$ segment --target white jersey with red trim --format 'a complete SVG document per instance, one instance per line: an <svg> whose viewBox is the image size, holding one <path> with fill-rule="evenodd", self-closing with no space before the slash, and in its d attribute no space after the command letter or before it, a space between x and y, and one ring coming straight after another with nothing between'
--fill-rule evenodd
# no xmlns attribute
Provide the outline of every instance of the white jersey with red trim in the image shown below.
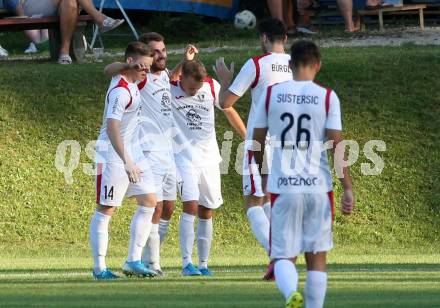
<svg viewBox="0 0 440 308"><path fill-rule="evenodd" d="M256 115L255 128L268 127L268 133L271 137L271 143L273 159L271 168L269 172L267 190L272 193L324 193L332 191L332 177L328 162L327 153L325 146L327 129L342 130L340 103L338 97L331 89L327 89L311 81L295 81L291 80L268 87L260 101Z"/></svg>
<svg viewBox="0 0 440 308"><path fill-rule="evenodd" d="M118 162L122 163L122 160L114 149L107 134L107 119L115 119L120 121L120 133L123 140L125 149L134 161L139 160L143 156L138 142L139 132L140 96L137 84L128 82L122 75L117 75L112 78L106 97L102 124L96 148L96 162Z"/></svg>
<svg viewBox="0 0 440 308"><path fill-rule="evenodd" d="M246 62L228 90L241 98L250 87L252 100L247 123L247 129L246 140L252 140L252 135L254 126L256 106L261 96L267 87L273 84L289 80L292 80L292 73L289 67L290 55L283 53L270 52L250 59ZM247 142L247 148L251 147L250 146L249 142Z"/></svg>
<svg viewBox="0 0 440 308"><path fill-rule="evenodd" d="M171 133L173 122L171 106L170 81L168 71L161 71L159 75L148 73L146 79L138 84L141 95L141 99L140 138L141 146L143 151L168 151L172 150Z"/></svg>
<svg viewBox="0 0 440 308"><path fill-rule="evenodd" d="M204 82L202 88L192 97L188 96L181 87L180 82L173 82L171 85L172 103L175 129L176 133L175 141L173 145L175 156L176 165L181 166L188 165L198 167L208 165L217 164L221 162L221 158L216 138L214 107L218 107L218 100L220 88L220 84L214 79L207 77Z"/></svg>

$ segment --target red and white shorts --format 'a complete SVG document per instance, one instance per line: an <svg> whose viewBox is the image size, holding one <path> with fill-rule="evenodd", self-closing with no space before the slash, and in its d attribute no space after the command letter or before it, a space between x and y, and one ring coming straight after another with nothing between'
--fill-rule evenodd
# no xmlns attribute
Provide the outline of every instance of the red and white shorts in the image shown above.
<svg viewBox="0 0 440 308"><path fill-rule="evenodd" d="M141 168L140 181L137 183L130 183L128 176L122 163L113 162L97 163L96 190L96 203L101 205L112 206L121 206L124 196L128 196L128 197L153 193L155 193L155 188L154 177L148 164L145 160L140 161L142 162L136 163Z"/></svg>
<svg viewBox="0 0 440 308"><path fill-rule="evenodd" d="M334 203L333 192L328 193L306 194L271 194L272 203L271 208L270 249L270 259L287 259L295 257L305 252L312 253L323 252L331 250L333 246L333 239L332 228L334 217Z"/></svg>

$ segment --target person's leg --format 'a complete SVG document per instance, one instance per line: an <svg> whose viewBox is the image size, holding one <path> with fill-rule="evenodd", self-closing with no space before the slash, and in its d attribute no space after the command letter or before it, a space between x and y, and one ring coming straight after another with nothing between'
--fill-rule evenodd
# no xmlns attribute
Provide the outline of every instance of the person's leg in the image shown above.
<svg viewBox="0 0 440 308"><path fill-rule="evenodd" d="M106 17L106 16L97 10L91 0L76 0L79 4L79 5L87 14L91 16L98 25L101 26L103 25L103 22Z"/></svg>
<svg viewBox="0 0 440 308"><path fill-rule="evenodd" d="M159 222L159 233L161 245L163 243L167 235L170 221L174 212L174 200L164 200L163 203L163 209L161 218Z"/></svg>
<svg viewBox="0 0 440 308"><path fill-rule="evenodd" d="M90 225L90 229L89 234L93 257L94 264L93 269L95 276L107 269L105 258L107 253L109 237L109 226L110 220L115 211L116 207L97 205L96 209L92 217Z"/></svg>
<svg viewBox="0 0 440 308"><path fill-rule="evenodd" d="M273 18L276 18L282 21L284 21L283 8L283 0L267 0L267 4L271 15Z"/></svg>
<svg viewBox="0 0 440 308"><path fill-rule="evenodd" d="M254 235L258 241L268 253L269 250L269 234L270 224L268 219L262 206L263 197L259 197L250 195L244 197L245 201L245 207L246 213L252 229Z"/></svg>
<svg viewBox="0 0 440 308"><path fill-rule="evenodd" d="M213 223L212 219L214 211L212 209L199 205L198 212L199 222L198 220L197 237L198 250L199 264L199 269L208 269L208 261L210 253L212 240L213 236Z"/></svg>
<svg viewBox="0 0 440 308"><path fill-rule="evenodd" d="M151 268L156 271L161 270L160 263L160 246L159 225L160 219L162 214L163 202L159 201L156 206L154 214L152 218L152 225L150 233L146 244L143 251L142 258L143 262Z"/></svg>
<svg viewBox="0 0 440 308"><path fill-rule="evenodd" d="M286 259L281 259L275 261L274 271L276 279L276 284L281 293L283 294L286 300L292 295L292 293L296 292L298 287L298 273L294 264L294 260Z"/></svg>
<svg viewBox="0 0 440 308"><path fill-rule="evenodd" d="M291 29L295 28L294 13L294 8L293 1L295 0L284 0L284 1L286 8L284 17L284 21L286 26L288 30Z"/></svg>
<svg viewBox="0 0 440 308"><path fill-rule="evenodd" d="M76 0L61 0L59 4L60 28L61 34L61 38L60 57L64 56L69 55L71 41L75 30L78 17L78 4Z"/></svg>
<svg viewBox="0 0 440 308"><path fill-rule="evenodd" d="M356 31L353 21L353 4L352 0L337 0L338 5L342 16L343 16L345 23L345 30L348 32L352 32Z"/></svg>
<svg viewBox="0 0 440 308"><path fill-rule="evenodd" d="M136 211L133 216L132 221L130 227L130 238L129 249L128 253L127 262L136 262L141 260L142 249L143 249L146 243L152 227L152 218L155 210L156 204L156 197L154 193L150 193L143 195L137 195L136 199L138 206Z"/></svg>
<svg viewBox="0 0 440 308"><path fill-rule="evenodd" d="M193 264L192 257L194 241L195 236L194 229L194 223L198 208L198 200L192 200L190 201L183 202L183 212L180 219L179 230L179 236L180 246L182 257L182 268L186 268L188 265Z"/></svg>
<svg viewBox="0 0 440 308"><path fill-rule="evenodd" d="M311 253L305 253L307 268L307 274L305 290L306 308L321 308L324 306L324 302L326 293L327 284L326 261L326 252L319 252L315 254Z"/></svg>

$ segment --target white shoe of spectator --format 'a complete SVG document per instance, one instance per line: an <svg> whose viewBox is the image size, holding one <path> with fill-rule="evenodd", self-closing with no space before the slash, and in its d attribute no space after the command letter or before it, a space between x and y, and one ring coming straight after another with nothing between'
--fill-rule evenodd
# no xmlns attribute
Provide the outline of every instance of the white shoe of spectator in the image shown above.
<svg viewBox="0 0 440 308"><path fill-rule="evenodd" d="M122 19L115 19L108 17L106 17L103 22L102 27L101 25L100 30L102 33L110 31L121 25L125 21Z"/></svg>
<svg viewBox="0 0 440 308"><path fill-rule="evenodd" d="M0 45L0 57L8 57L9 55L7 50L5 49Z"/></svg>
<svg viewBox="0 0 440 308"><path fill-rule="evenodd" d="M62 65L68 65L72 64L72 60L70 56L65 54L63 54L59 56L58 63Z"/></svg>
<svg viewBox="0 0 440 308"><path fill-rule="evenodd" d="M28 47L24 52L25 54L38 53L38 50L36 46L33 42L31 42Z"/></svg>
<svg viewBox="0 0 440 308"><path fill-rule="evenodd" d="M309 29L305 27L298 27L296 28L297 32L309 35L314 35L318 34L318 33Z"/></svg>

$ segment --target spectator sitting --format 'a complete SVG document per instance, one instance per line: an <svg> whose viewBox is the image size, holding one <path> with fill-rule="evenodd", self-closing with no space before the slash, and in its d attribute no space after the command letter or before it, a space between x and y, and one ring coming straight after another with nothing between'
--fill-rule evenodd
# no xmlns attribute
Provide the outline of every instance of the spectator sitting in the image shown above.
<svg viewBox="0 0 440 308"><path fill-rule="evenodd" d="M38 52L42 50L46 50L49 48L48 39L48 29L38 29L36 30L26 30L25 33L31 41L29 45L24 52L27 53L34 53ZM25 16L23 10L23 6L24 0L3 0L4 7L11 12L20 16ZM28 16L31 17L41 17L39 16Z"/></svg>
<svg viewBox="0 0 440 308"><path fill-rule="evenodd" d="M286 4L286 8L282 8L285 1L281 0L267 0L267 4L271 15L271 17L281 20L284 24L287 30L287 35L293 35L296 33L295 24L293 17L293 11L292 0L287 0L285 4Z"/></svg>
<svg viewBox="0 0 440 308"><path fill-rule="evenodd" d="M72 60L69 54L71 41L74 33L79 12L83 9L93 18L100 28L101 32L109 31L121 25L124 21L120 19L113 19L104 15L95 8L91 0L22 0L20 4L21 5L22 13L26 16L31 16L46 17L58 15L60 16L61 44L59 55L58 64L71 64Z"/></svg>

